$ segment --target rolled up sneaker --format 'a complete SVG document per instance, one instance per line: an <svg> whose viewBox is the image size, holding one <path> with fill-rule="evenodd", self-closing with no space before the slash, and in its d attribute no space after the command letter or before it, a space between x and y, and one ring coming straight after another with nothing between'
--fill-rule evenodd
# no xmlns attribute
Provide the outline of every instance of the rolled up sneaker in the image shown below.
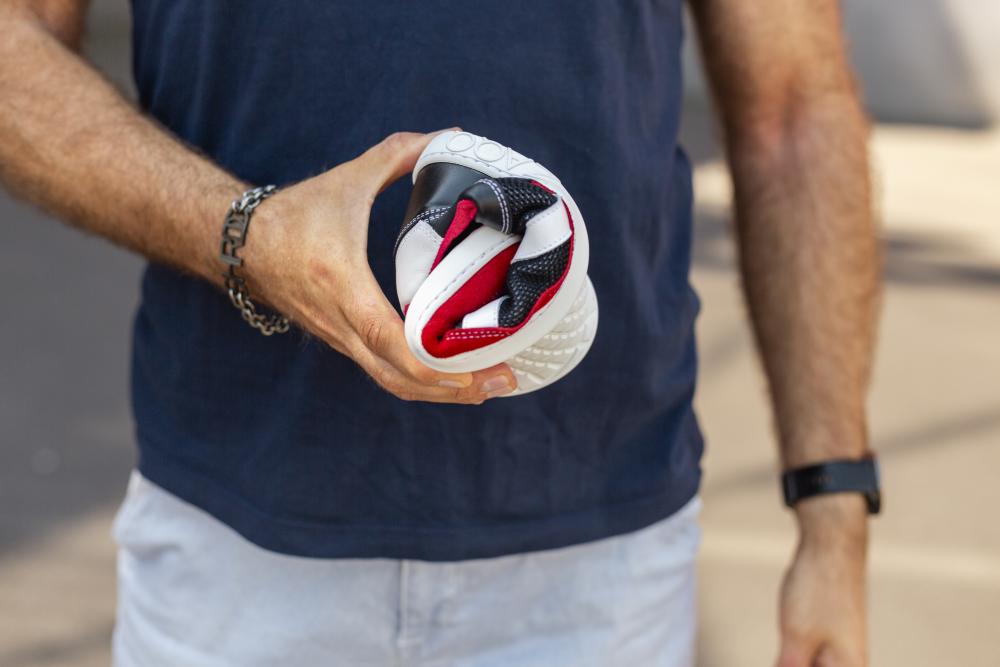
<svg viewBox="0 0 1000 667"><path fill-rule="evenodd" d="M447 372L471 372L506 362L519 382L511 397L538 390L562 378L581 362L592 345L598 322L598 303L588 275L589 241L583 215L562 183L542 165L496 142L466 132L450 131L436 136L421 155L413 171L414 188L395 249L397 295L404 313L406 341L414 355L428 367Z"/></svg>

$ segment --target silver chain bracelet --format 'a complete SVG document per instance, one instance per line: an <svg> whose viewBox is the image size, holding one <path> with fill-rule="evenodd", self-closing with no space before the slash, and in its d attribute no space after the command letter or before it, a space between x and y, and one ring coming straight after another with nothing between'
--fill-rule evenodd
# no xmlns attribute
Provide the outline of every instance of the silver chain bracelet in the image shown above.
<svg viewBox="0 0 1000 667"><path fill-rule="evenodd" d="M269 336L275 333L286 333L289 329L289 319L280 315L267 315L259 312L250 298L245 279L236 273L236 269L243 266L243 261L236 252L245 245L247 232L252 214L259 204L278 190L275 185L269 185L254 188L245 192L241 197L233 201L225 219L221 237L220 259L228 265L227 272L223 274L225 287L232 303L241 313L244 320L263 335Z"/></svg>

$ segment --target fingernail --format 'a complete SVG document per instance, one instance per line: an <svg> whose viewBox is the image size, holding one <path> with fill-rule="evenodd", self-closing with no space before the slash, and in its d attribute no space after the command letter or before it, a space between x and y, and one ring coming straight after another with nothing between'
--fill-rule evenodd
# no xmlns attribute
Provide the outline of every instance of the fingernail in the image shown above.
<svg viewBox="0 0 1000 667"><path fill-rule="evenodd" d="M510 394L514 389L508 385L507 387L488 392L485 398L489 399Z"/></svg>
<svg viewBox="0 0 1000 667"><path fill-rule="evenodd" d="M489 394L495 391L506 390L504 393L511 391L511 386L507 377L503 375L498 375L491 378L482 384L480 389L484 393Z"/></svg>
<svg viewBox="0 0 1000 667"><path fill-rule="evenodd" d="M440 380L437 384L442 387L455 388L462 388L469 385L456 381L452 380Z"/></svg>

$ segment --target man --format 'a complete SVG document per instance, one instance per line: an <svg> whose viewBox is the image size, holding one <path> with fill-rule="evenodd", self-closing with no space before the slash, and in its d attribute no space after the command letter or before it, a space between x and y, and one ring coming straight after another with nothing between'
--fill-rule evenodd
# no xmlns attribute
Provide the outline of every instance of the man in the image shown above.
<svg viewBox="0 0 1000 667"><path fill-rule="evenodd" d="M87 0L8 0L0 6L0 175L8 188L71 222L150 258L135 326L133 396L141 461L118 521L120 594L114 656L118 665L692 665L693 569L701 440L693 413L695 298L689 287L690 167L675 140L681 103L680 0L457 2L133 0L134 62L140 110L128 103L77 55ZM774 400L782 463L789 470L846 459L861 462L867 450L864 404L876 312L878 263L867 175L866 126L847 65L836 0L692 0L692 8L721 115L734 179L741 264L750 312ZM400 319L381 287L392 284L392 243L405 206L407 174L432 135L411 133L454 125L502 141L552 169L575 195L594 240L589 271L601 303L601 328L588 358L567 378L535 394L501 399L516 383L508 367L451 376L423 367L407 352ZM781 591L781 665L865 665L864 577L867 521L861 486L822 486L832 473L810 477L821 493L794 503L802 538ZM265 337L246 324L223 291L220 235L226 211L246 190L270 183L280 188L252 211L237 273L266 330L288 318L301 331Z"/></svg>

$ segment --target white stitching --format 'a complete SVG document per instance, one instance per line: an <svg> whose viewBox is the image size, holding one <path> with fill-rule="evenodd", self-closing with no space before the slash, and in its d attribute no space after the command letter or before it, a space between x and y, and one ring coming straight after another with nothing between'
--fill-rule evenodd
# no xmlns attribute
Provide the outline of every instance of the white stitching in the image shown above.
<svg viewBox="0 0 1000 667"><path fill-rule="evenodd" d="M516 261L512 259L511 265L518 264L535 259L569 242L573 235L567 236L567 238L554 242L547 247L543 248L531 256L519 258ZM566 266L570 266L568 262ZM570 258L570 263L572 259Z"/></svg>
<svg viewBox="0 0 1000 667"><path fill-rule="evenodd" d="M438 207L436 208L428 209L412 219L408 224L411 228L421 221L425 221L429 222L443 216L444 214L450 207Z"/></svg>
<svg viewBox="0 0 1000 667"><path fill-rule="evenodd" d="M562 198L557 195L556 196L557 201L541 212L537 214L526 222L526 229L541 219L545 219L546 216L552 215L555 210L557 210L557 205L562 203Z"/></svg>
<svg viewBox="0 0 1000 667"><path fill-rule="evenodd" d="M436 207L428 209L416 216L413 220L419 220L436 212L443 211L447 210L451 206L445 206L441 207Z"/></svg>
<svg viewBox="0 0 1000 667"><path fill-rule="evenodd" d="M573 229L567 225L568 235L564 238L558 239L549 245L538 250L534 251L532 255L526 257L518 258L516 262L528 261L546 253L556 248L569 241L573 236ZM557 209L553 206L534 217L529 220L525 227L532 225L536 221L547 216L551 217ZM522 242L528 235L527 227L525 233L522 238Z"/></svg>
<svg viewBox="0 0 1000 667"><path fill-rule="evenodd" d="M503 231L509 234L511 231L511 225L505 197L493 179L481 179L476 183L484 183L489 186L498 199L501 207Z"/></svg>
<svg viewBox="0 0 1000 667"><path fill-rule="evenodd" d="M507 246L512 245L510 242L510 237L506 237L489 247L472 260L467 265L462 271L457 274L434 295L431 301L420 314L419 321L421 330L425 327L430 317L429 315L425 321L424 315L429 311L433 314L440 305L439 300L455 283L463 279L466 275L472 271L481 269L482 267L475 267L478 261L497 250L506 244Z"/></svg>
<svg viewBox="0 0 1000 667"><path fill-rule="evenodd" d="M437 211L437 213L428 216L421 221L423 222L430 223L444 216L448 211L452 207L444 207L440 209L433 209Z"/></svg>
<svg viewBox="0 0 1000 667"><path fill-rule="evenodd" d="M459 330L451 330L444 335L444 339L461 338L466 339L483 338L498 337L507 335L507 332L483 332L471 333L473 332L466 333Z"/></svg>
<svg viewBox="0 0 1000 667"><path fill-rule="evenodd" d="M400 233L394 245L393 255L395 256L401 243L403 238L420 222L425 220L429 222L443 216L445 212L452 207L435 207L422 212L406 223ZM430 215L437 212L437 215Z"/></svg>
<svg viewBox="0 0 1000 667"><path fill-rule="evenodd" d="M422 234L426 237L425 238L436 246L440 246L442 239L433 228L428 225L421 227L416 227L412 232Z"/></svg>

